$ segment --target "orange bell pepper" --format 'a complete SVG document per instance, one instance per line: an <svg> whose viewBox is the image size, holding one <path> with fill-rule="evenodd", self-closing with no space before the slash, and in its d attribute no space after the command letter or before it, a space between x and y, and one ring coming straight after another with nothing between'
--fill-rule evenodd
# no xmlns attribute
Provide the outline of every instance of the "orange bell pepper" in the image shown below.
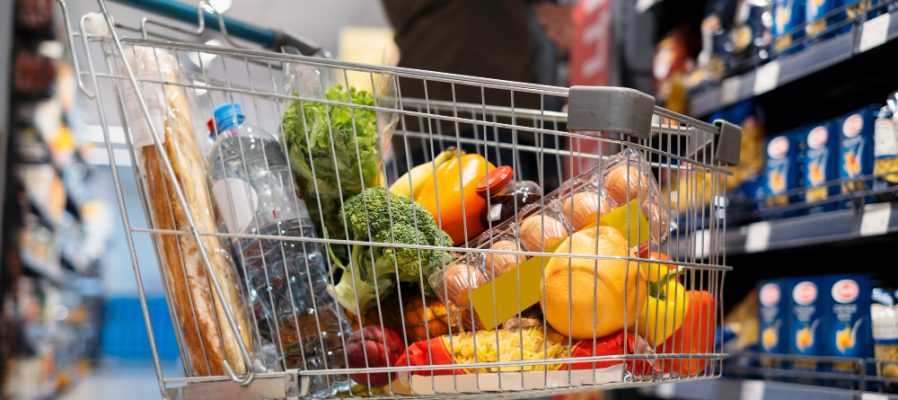
<svg viewBox="0 0 898 400"><path fill-rule="evenodd" d="M430 211L438 225L450 236L454 244L462 243L467 238L472 238L486 230L479 218L486 207L486 200L476 194L476 187L479 180L495 167L483 157L477 154L466 154L459 157L454 157L440 165L435 172L435 178L425 184L415 201Z"/></svg>
<svg viewBox="0 0 898 400"><path fill-rule="evenodd" d="M716 301L713 295L707 291L699 290L688 290L685 296L690 304L685 314L683 324L675 333L656 349L660 353L676 353L689 354L712 353L714 344L717 318L716 311ZM667 373L672 372L677 373L682 377L695 376L705 371L706 359L702 358L695 358L687 359L663 360L663 372Z"/></svg>

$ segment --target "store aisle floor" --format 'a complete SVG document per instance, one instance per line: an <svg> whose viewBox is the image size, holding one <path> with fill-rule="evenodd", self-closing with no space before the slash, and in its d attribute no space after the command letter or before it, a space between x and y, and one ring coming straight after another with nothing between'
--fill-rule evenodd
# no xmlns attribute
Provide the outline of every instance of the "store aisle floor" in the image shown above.
<svg viewBox="0 0 898 400"><path fill-rule="evenodd" d="M90 375L61 396L59 400L142 400L159 399L160 395L152 361L145 361L141 362L131 361L105 360ZM164 366L164 370L169 371L176 370L177 365Z"/></svg>

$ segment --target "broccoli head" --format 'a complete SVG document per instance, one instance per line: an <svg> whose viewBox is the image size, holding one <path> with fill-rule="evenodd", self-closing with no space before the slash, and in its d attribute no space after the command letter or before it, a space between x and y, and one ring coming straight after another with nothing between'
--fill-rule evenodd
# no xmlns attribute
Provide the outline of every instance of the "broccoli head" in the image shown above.
<svg viewBox="0 0 898 400"><path fill-rule="evenodd" d="M429 275L447 261L448 255L445 251L395 246L390 244L451 246L451 239L438 228L431 214L423 207L415 203L411 199L393 194L384 188L376 187L367 189L346 201L340 211L340 217L345 219L350 240L362 241L370 243L351 246L348 260L339 260L330 252L335 264L343 270L343 274L333 291L337 299L344 307L358 315L373 306L377 300L391 293L397 282L423 283L425 290L433 294L428 282Z"/></svg>

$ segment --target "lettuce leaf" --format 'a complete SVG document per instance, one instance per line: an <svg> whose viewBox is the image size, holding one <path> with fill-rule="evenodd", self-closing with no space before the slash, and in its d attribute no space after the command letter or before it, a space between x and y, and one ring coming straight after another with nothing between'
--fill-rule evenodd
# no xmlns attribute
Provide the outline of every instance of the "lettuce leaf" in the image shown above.
<svg viewBox="0 0 898 400"><path fill-rule="evenodd" d="M293 100L285 112L283 120L284 135L295 178L315 224L320 224L322 214L326 226L320 228L328 238L345 238L343 222L339 217L340 203L360 193L363 189L376 186L381 166L380 149L376 116L373 110L325 103ZM375 105L372 93L350 87L348 91L338 84L330 88L325 95L326 100L345 104L349 103L368 106Z"/></svg>

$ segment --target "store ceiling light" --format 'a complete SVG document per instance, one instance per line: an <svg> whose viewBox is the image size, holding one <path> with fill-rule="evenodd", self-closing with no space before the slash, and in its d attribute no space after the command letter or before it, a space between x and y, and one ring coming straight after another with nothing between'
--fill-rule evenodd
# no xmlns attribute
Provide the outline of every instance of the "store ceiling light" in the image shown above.
<svg viewBox="0 0 898 400"><path fill-rule="evenodd" d="M223 13L230 9L232 5L232 0L210 0L209 3L212 7L220 13Z"/></svg>

